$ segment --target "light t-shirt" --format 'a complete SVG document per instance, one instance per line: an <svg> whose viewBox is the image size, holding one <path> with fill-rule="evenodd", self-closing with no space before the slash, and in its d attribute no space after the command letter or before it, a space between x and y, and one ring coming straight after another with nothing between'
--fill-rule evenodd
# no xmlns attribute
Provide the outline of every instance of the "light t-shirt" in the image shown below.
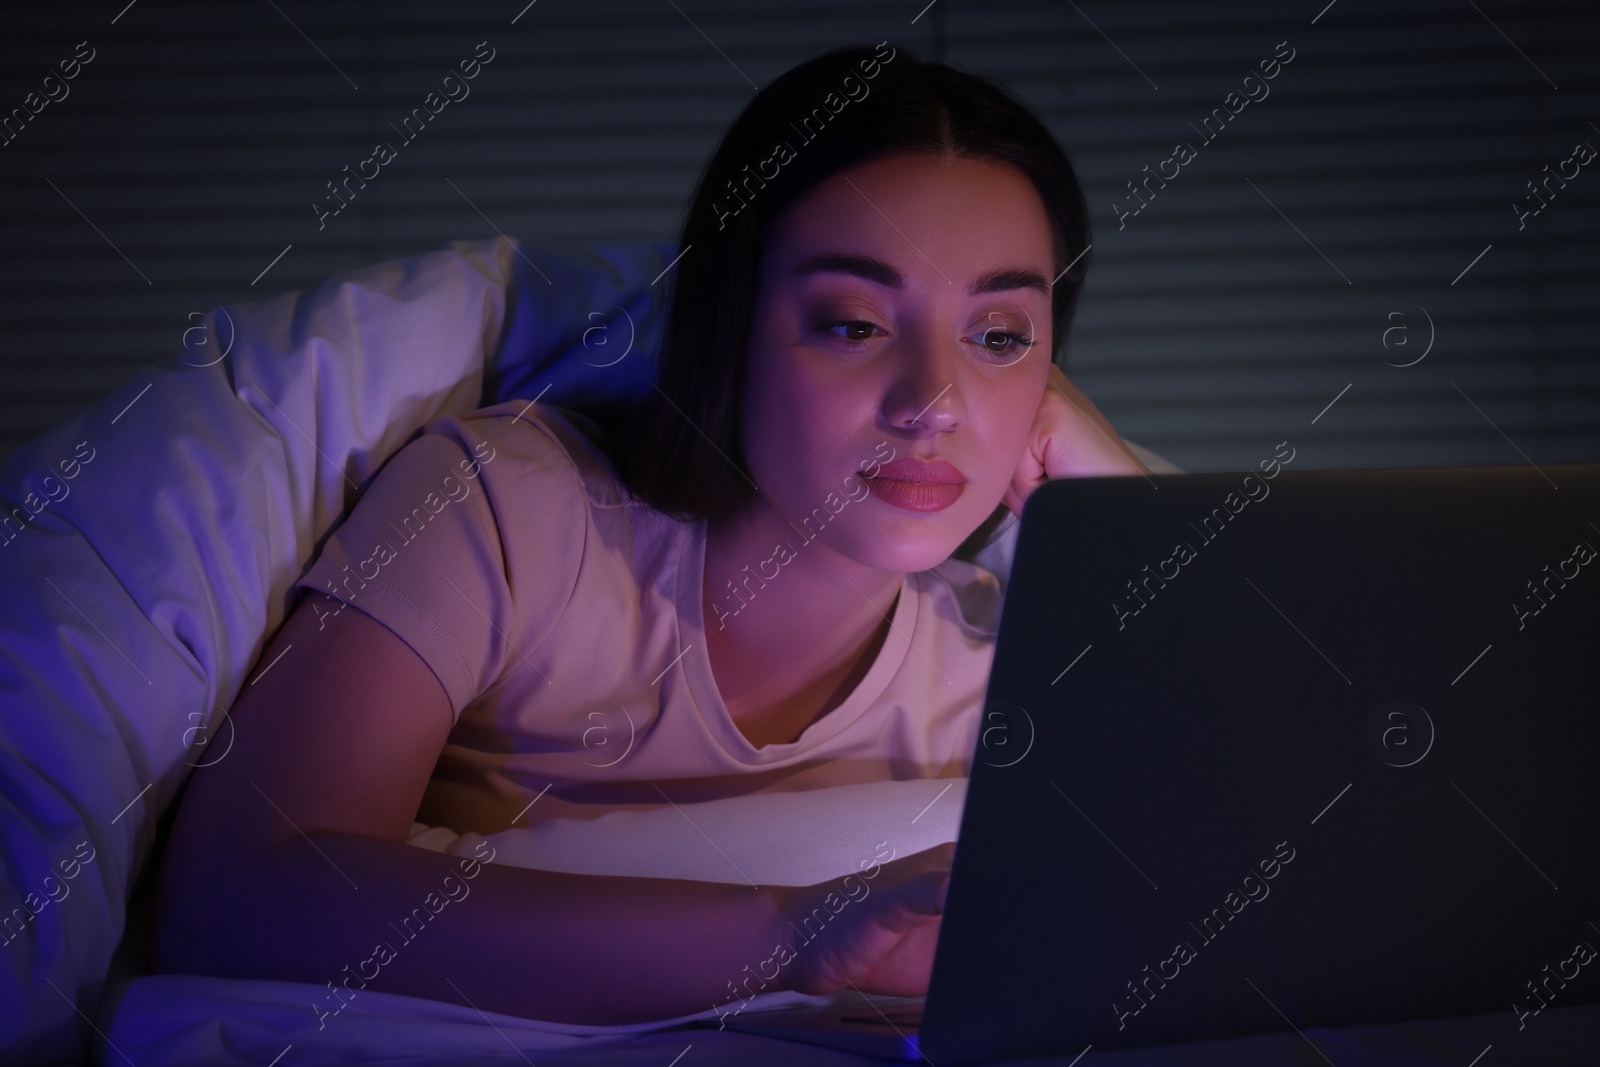
<svg viewBox="0 0 1600 1067"><path fill-rule="evenodd" d="M439 416L385 464L297 586L329 593L344 605L314 598L324 629L349 605L393 630L428 666L448 695L454 722L416 818L425 824L486 834L558 817L588 819L613 811L891 779L964 777L970 773L1002 599L1002 585L991 569L954 558L904 579L883 647L845 702L815 721L794 742L753 747L731 718L711 674L702 609L705 521L679 522L627 496L604 449L604 435L588 417L561 408L510 400L463 416Z"/></svg>

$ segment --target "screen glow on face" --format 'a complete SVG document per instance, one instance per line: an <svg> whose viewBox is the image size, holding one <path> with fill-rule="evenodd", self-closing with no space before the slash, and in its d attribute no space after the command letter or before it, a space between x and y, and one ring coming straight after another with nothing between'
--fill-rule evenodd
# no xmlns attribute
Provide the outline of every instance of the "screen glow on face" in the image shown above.
<svg viewBox="0 0 1600 1067"><path fill-rule="evenodd" d="M1031 181L1007 165L903 153L843 171L809 191L774 221L766 237L751 333L744 398L743 443L762 504L797 531L808 516L837 515L820 537L841 554L887 570L922 571L945 559L1000 503L1024 450L1046 385L1051 345L1052 229ZM962 489L878 491L908 472L889 470L858 505L843 508L868 462L891 463L909 458L951 465L935 477L958 481Z"/></svg>

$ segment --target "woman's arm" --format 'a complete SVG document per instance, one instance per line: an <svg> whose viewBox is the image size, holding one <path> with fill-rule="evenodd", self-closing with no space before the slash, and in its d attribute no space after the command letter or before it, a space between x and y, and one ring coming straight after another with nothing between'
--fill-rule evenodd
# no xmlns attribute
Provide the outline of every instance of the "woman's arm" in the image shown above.
<svg viewBox="0 0 1600 1067"><path fill-rule="evenodd" d="M767 957L788 929L782 910L789 891L667 879L572 875L465 861L403 843L452 722L449 700L430 668L389 629L354 609L319 622L311 598L332 612L340 602L313 590L295 609L260 661L271 665L247 685L230 714L237 736L228 756L195 771L181 805L163 862L154 945L157 970L330 983L312 1009L328 1024L343 1002L368 988L474 1005L481 1009L553 1021L597 1024L640 1021L702 1010L729 1000L729 985Z"/></svg>

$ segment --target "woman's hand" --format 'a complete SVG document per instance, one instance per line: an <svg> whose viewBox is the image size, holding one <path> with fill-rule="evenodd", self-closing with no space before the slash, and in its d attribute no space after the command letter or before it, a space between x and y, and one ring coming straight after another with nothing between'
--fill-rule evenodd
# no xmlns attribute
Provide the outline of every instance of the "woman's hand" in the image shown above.
<svg viewBox="0 0 1600 1067"><path fill-rule="evenodd" d="M787 935L798 929L812 940L790 939L795 956L787 963L785 987L810 995L831 993L851 984L864 993L917 997L927 993L955 845L948 843L883 864L876 877L849 876L869 889L854 900L839 888L844 879L835 879L815 885L782 889L782 931ZM843 905L834 913L822 902L831 892Z"/></svg>
<svg viewBox="0 0 1600 1067"><path fill-rule="evenodd" d="M1026 497L1047 480L1089 475L1150 474L1150 470L1135 455L1089 398L1052 362L1047 385L1033 424L1028 445L1002 501L1020 519Z"/></svg>

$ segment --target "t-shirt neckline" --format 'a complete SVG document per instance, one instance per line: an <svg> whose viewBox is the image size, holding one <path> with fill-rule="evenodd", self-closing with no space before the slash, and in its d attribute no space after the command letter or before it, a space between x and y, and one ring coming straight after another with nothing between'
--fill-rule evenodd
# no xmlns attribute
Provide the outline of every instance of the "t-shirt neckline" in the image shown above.
<svg viewBox="0 0 1600 1067"><path fill-rule="evenodd" d="M818 748L851 726L884 693L906 659L919 616L919 587L912 572L904 576L888 633L870 669L842 703L812 723L792 742L755 747L738 729L717 688L709 659L702 600L706 544L706 520L700 519L687 526L687 543L681 551L676 599L679 619L678 641L680 660L692 700L713 737L730 756L746 764L775 764Z"/></svg>

